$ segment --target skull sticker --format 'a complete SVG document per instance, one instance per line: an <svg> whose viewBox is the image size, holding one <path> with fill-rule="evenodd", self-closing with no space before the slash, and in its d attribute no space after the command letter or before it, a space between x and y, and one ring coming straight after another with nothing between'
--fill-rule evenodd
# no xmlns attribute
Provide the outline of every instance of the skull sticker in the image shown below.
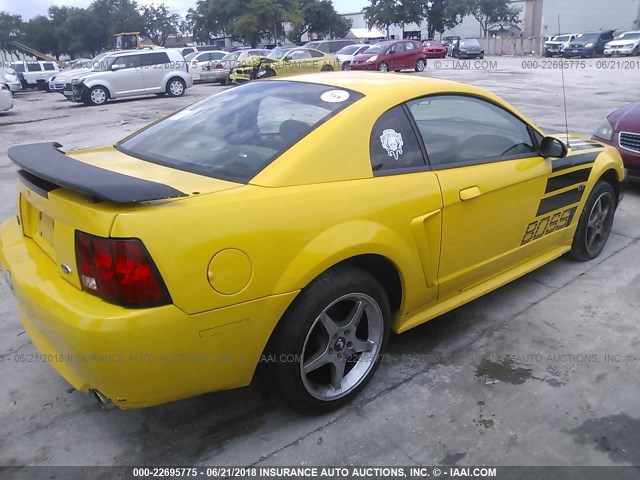
<svg viewBox="0 0 640 480"><path fill-rule="evenodd" d="M382 147L386 150L389 157L393 157L397 160L399 160L399 156L403 154L403 147L404 143L401 134L392 129L386 129L380 137Z"/></svg>

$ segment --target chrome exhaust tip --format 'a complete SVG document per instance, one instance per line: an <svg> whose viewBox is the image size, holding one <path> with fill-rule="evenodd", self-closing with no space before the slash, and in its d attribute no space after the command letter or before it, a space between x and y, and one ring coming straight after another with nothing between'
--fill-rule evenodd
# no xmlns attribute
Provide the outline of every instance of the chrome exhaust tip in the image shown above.
<svg viewBox="0 0 640 480"><path fill-rule="evenodd" d="M98 403L103 410L108 410L113 406L111 400L105 396L100 392L97 390L91 390L91 392Z"/></svg>

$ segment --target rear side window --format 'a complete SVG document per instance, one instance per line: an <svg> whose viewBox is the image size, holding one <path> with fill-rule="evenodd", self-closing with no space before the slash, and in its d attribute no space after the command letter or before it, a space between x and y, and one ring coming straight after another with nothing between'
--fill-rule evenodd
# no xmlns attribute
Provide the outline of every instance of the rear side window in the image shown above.
<svg viewBox="0 0 640 480"><path fill-rule="evenodd" d="M53 63L44 63L43 66L45 71L51 71L55 70Z"/></svg>
<svg viewBox="0 0 640 480"><path fill-rule="evenodd" d="M169 58L166 52L155 52L150 54L141 55L141 66L149 66L162 64L166 64L170 62Z"/></svg>
<svg viewBox="0 0 640 480"><path fill-rule="evenodd" d="M25 69L24 64L20 63L19 64L15 64L13 67L16 72L23 73L25 72Z"/></svg>
<svg viewBox="0 0 640 480"><path fill-rule="evenodd" d="M373 129L370 141L370 154L372 167L374 174L395 171L399 173L403 171L410 170L426 166L423 155L412 125L403 108L399 106L388 111L380 117Z"/></svg>
<svg viewBox="0 0 640 480"><path fill-rule="evenodd" d="M28 64L27 65L27 71L30 72L38 72L42 70L41 67L41 65L36 63L30 63Z"/></svg>
<svg viewBox="0 0 640 480"><path fill-rule="evenodd" d="M140 66L140 55L128 55L130 56L118 57L113 61L112 67L117 65L119 69L131 68L135 68Z"/></svg>
<svg viewBox="0 0 640 480"><path fill-rule="evenodd" d="M360 93L317 84L281 81L253 82L215 95L193 105L137 133L118 144L117 148L134 157L182 170L232 181L246 183L275 159L330 118L363 97Z"/></svg>

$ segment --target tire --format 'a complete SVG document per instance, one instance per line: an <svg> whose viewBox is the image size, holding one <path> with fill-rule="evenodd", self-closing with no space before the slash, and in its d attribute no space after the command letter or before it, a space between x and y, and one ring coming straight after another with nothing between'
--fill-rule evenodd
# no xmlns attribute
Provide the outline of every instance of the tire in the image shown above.
<svg viewBox="0 0 640 480"><path fill-rule="evenodd" d="M20 80L22 90L27 90L29 87L28 83L23 79Z"/></svg>
<svg viewBox="0 0 640 480"><path fill-rule="evenodd" d="M346 61L342 63L341 68L344 71L346 71L350 69L350 62Z"/></svg>
<svg viewBox="0 0 640 480"><path fill-rule="evenodd" d="M334 68L330 65L324 65L321 69L322 72L325 72L334 71Z"/></svg>
<svg viewBox="0 0 640 480"><path fill-rule="evenodd" d="M603 181L599 181L592 190L581 213L577 229L575 233L570 256L574 259L580 261L589 261L599 256L603 249L611 232L617 203L614 190L610 183Z"/></svg>
<svg viewBox="0 0 640 480"><path fill-rule="evenodd" d="M632 52L631 56L636 56L640 54L640 46L636 46Z"/></svg>
<svg viewBox="0 0 640 480"><path fill-rule="evenodd" d="M385 349L390 329L390 308L386 293L380 284L371 274L353 266L339 266L324 273L302 291L280 321L273 334L265 351L267 361L261 364L261 380L281 400L292 409L307 415L321 414L335 410L349 402L360 392L373 376L379 364L379 355Z"/></svg>
<svg viewBox="0 0 640 480"><path fill-rule="evenodd" d="M388 72L389 70L389 65L387 62L383 62L379 64L378 70L381 72Z"/></svg>
<svg viewBox="0 0 640 480"><path fill-rule="evenodd" d="M426 62L424 59L420 59L416 62L415 71L418 72L422 72L425 70L426 66Z"/></svg>
<svg viewBox="0 0 640 480"><path fill-rule="evenodd" d="M172 97L179 97L185 94L186 88L186 84L184 80L178 77L173 77L167 82L166 91L167 94Z"/></svg>
<svg viewBox="0 0 640 480"><path fill-rule="evenodd" d="M552 57L552 54L547 51L545 51L544 56L547 58Z"/></svg>
<svg viewBox="0 0 640 480"><path fill-rule="evenodd" d="M482 53L481 55L480 53L479 59L484 59L484 53Z"/></svg>
<svg viewBox="0 0 640 480"><path fill-rule="evenodd" d="M103 105L107 103L109 99L109 94L108 90L104 87L100 86L94 86L86 92L85 97L85 104L92 106L98 106Z"/></svg>

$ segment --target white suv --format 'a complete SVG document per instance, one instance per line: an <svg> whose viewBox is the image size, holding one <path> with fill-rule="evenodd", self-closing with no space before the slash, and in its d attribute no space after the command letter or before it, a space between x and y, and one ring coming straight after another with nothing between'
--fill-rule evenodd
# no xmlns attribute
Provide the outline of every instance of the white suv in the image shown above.
<svg viewBox="0 0 640 480"><path fill-rule="evenodd" d="M76 102L83 102L88 105L101 105L112 99L153 94L159 95L182 96L187 88L193 87L193 79L187 71L186 62L178 50L154 48L156 49L124 51L111 53L101 59L98 65L85 75L75 78L65 84L64 95L70 100Z"/></svg>
<svg viewBox="0 0 640 480"><path fill-rule="evenodd" d="M9 62L7 65L14 69L16 73L21 73L20 77L23 78L22 84L23 88L35 88L38 84L38 79L44 79L59 71L59 67L56 63L49 61L17 61L13 62Z"/></svg>

